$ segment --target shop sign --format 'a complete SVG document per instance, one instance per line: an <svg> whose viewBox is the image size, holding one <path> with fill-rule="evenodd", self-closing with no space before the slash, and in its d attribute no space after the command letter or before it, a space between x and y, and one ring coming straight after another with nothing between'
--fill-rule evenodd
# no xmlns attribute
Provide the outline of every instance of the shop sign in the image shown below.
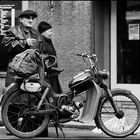
<svg viewBox="0 0 140 140"><path fill-rule="evenodd" d="M15 13L15 9L13 7L16 5L12 4L10 5L0 5L0 35L4 35L6 30L7 30L12 26L14 26L15 22L14 24Z"/></svg>
<svg viewBox="0 0 140 140"><path fill-rule="evenodd" d="M139 24L138 24L130 24L128 25L129 33L129 40L139 40L140 38L140 31L139 33L140 29L139 25L140 26Z"/></svg>

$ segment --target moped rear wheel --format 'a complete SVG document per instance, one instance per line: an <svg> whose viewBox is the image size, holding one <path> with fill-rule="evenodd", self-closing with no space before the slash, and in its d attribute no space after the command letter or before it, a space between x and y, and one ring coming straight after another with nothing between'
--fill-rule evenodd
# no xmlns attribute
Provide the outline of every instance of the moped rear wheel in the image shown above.
<svg viewBox="0 0 140 140"><path fill-rule="evenodd" d="M31 110L34 111L40 99L40 97L38 93L28 93L20 90L11 94L3 105L2 108L2 119L5 126L8 131L12 134L18 137L25 138L29 138L34 137L38 135L45 130L45 129L48 125L49 121L49 116L31 115L26 114L26 112ZM47 106L47 101L45 101L41 108L45 109ZM46 133L48 133L47 131Z"/></svg>
<svg viewBox="0 0 140 140"><path fill-rule="evenodd" d="M132 94L119 90L113 93L112 91L113 99L117 108L121 113L121 117L116 116L116 114L113 109L111 104L108 98L104 98L101 102L97 113L97 119L101 130L106 134L112 137L119 137L117 138L125 137L134 133L139 126L140 122L140 105L139 100Z"/></svg>

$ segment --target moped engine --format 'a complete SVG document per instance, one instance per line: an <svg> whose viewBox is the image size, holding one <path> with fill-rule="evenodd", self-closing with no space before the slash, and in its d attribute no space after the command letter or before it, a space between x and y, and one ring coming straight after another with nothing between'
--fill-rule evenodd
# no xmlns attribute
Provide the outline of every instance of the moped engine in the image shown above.
<svg viewBox="0 0 140 140"><path fill-rule="evenodd" d="M78 102L73 102L73 104L69 105L61 105L60 109L62 116L62 118L72 117L73 118L77 118L80 114L80 110L79 109L83 107L83 103L81 102L80 102L76 101Z"/></svg>

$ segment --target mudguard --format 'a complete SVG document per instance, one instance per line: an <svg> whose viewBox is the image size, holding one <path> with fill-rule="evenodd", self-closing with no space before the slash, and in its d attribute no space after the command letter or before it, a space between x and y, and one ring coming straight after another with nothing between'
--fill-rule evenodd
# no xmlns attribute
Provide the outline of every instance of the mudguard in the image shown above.
<svg viewBox="0 0 140 140"><path fill-rule="evenodd" d="M89 122L93 120L94 119L96 119L96 115L98 108L98 107L100 103L106 96L105 94L102 95L98 86L94 81L92 81L93 83L93 87L87 90L86 93L86 103L83 109L83 111L80 119L79 120L83 122ZM115 89L111 89L111 93L114 94L114 93L120 91L118 92L122 92L122 91L127 93L130 94L131 94L131 91L126 89L117 88Z"/></svg>
<svg viewBox="0 0 140 140"><path fill-rule="evenodd" d="M2 107L5 101L6 99L7 101L7 99L11 94L19 89L19 84L14 82L15 83L10 84L7 88L3 94L3 96L1 100L0 105L2 105Z"/></svg>
<svg viewBox="0 0 140 140"><path fill-rule="evenodd" d="M99 102L101 95L101 91L100 93L99 88L97 84L93 81L92 80L93 84L93 87L87 90L86 93L86 102L82 112L81 117L79 120L83 122L88 122L93 120L96 115L96 114L98 107Z"/></svg>
<svg viewBox="0 0 140 140"><path fill-rule="evenodd" d="M115 89L111 89L111 92L112 94L119 91L121 92L122 91L126 93L131 93L131 91L127 89L117 88L113 88Z"/></svg>

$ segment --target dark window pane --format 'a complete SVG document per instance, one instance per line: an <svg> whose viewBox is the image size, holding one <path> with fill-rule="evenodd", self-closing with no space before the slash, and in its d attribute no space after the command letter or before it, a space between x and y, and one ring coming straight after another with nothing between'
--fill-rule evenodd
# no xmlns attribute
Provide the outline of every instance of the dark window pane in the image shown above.
<svg viewBox="0 0 140 140"><path fill-rule="evenodd" d="M117 14L117 83L124 83L139 84L140 82L140 39L140 18L139 20L140 14L140 1L118 1L117 4L117 9L118 7Z"/></svg>
<svg viewBox="0 0 140 140"><path fill-rule="evenodd" d="M1 17L0 22L0 71L6 71L8 62L9 62L9 57L1 43L4 35L5 31L9 29L13 23L12 24L12 17L13 18L15 18L15 20L14 19L13 21L15 21L15 26L16 25L18 24L18 14L22 9L22 1L3 1L1 2L0 3L0 19ZM11 12L14 11L16 12Z"/></svg>

